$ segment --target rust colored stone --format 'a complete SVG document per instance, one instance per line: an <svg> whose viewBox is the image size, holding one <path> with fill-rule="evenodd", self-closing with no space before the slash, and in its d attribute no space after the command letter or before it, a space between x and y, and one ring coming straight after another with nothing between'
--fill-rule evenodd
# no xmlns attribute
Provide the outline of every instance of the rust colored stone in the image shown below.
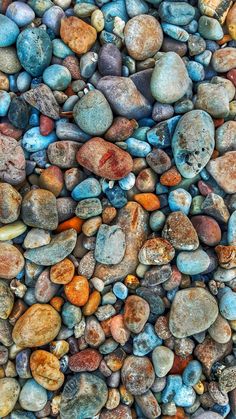
<svg viewBox="0 0 236 419"><path fill-rule="evenodd" d="M83 54L90 50L95 42L97 37L97 33L95 29L90 25L86 23L82 20L74 16L70 16L61 20L61 24L60 33L62 39L75 53L79 54Z"/></svg>

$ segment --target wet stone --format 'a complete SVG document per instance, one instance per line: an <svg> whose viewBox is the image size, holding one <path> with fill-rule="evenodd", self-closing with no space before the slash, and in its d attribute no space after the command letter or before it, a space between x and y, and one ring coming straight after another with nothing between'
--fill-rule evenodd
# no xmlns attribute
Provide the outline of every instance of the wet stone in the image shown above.
<svg viewBox="0 0 236 419"><path fill-rule="evenodd" d="M151 361L146 357L142 357L142 358L134 356L128 356L125 360L122 369L121 373L122 381L125 386L130 393L134 395L140 395L144 393L151 387L154 382L155 376L153 367Z"/></svg>
<svg viewBox="0 0 236 419"><path fill-rule="evenodd" d="M109 265L118 264L123 259L125 251L125 238L124 234L122 230L119 226L108 226L104 224L99 227L99 229L96 241L95 254L95 258L98 262L103 263Z"/></svg>

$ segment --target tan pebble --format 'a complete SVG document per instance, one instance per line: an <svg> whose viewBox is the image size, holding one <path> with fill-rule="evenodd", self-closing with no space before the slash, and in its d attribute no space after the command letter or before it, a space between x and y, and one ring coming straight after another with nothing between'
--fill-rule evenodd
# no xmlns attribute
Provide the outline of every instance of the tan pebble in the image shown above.
<svg viewBox="0 0 236 419"><path fill-rule="evenodd" d="M215 18L222 24L223 24L226 18L229 9L233 1L229 0L199 0L198 5L199 8L202 14Z"/></svg>
<svg viewBox="0 0 236 419"><path fill-rule="evenodd" d="M91 25L95 28L97 32L101 32L104 28L105 23L103 14L101 10L99 9L98 9L94 11L93 12L91 16Z"/></svg>
<svg viewBox="0 0 236 419"><path fill-rule="evenodd" d="M59 359L65 355L65 354L69 352L69 345L67 341L63 340L57 340L59 341L54 341L50 343L50 352L54 355Z"/></svg>
<svg viewBox="0 0 236 419"><path fill-rule="evenodd" d="M57 416L58 415L60 411L61 395L56 395L58 396L53 397L51 402L51 406L52 414L53 416Z"/></svg>
<svg viewBox="0 0 236 419"><path fill-rule="evenodd" d="M232 7L229 11L227 15L226 22L226 26L227 24L228 31L233 40L236 40L236 3L234 3Z"/></svg>
<svg viewBox="0 0 236 419"><path fill-rule="evenodd" d="M0 395L1 393L0 402L0 417L4 417L11 413L17 401L19 394L20 390L20 386L16 379L12 378L4 378L0 379Z"/></svg>
<svg viewBox="0 0 236 419"><path fill-rule="evenodd" d="M75 267L71 260L67 258L65 258L65 259L52 266L50 269L50 279L53 283L60 284L67 284L73 279L75 270Z"/></svg>
<svg viewBox="0 0 236 419"><path fill-rule="evenodd" d="M15 277L22 270L24 266L24 259L22 255L18 249L14 246L10 244L6 243L0 243L0 278L7 279L11 279Z"/></svg>
<svg viewBox="0 0 236 419"><path fill-rule="evenodd" d="M9 89L9 82L8 78L4 73L0 71L0 90L8 91Z"/></svg>
<svg viewBox="0 0 236 419"><path fill-rule="evenodd" d="M7 241L15 238L19 236L25 232L27 228L27 227L24 223L20 221L17 221L10 224L0 227L0 241Z"/></svg>
<svg viewBox="0 0 236 419"><path fill-rule="evenodd" d="M109 388L108 393L108 398L105 407L109 410L115 409L119 404L120 402L120 394L118 390L119 389L113 388Z"/></svg>
<svg viewBox="0 0 236 419"><path fill-rule="evenodd" d="M91 237L95 235L97 232L99 228L102 223L102 218L99 216L95 217L93 217L85 221L82 226L82 231L87 237Z"/></svg>
<svg viewBox="0 0 236 419"><path fill-rule="evenodd" d="M30 360L30 367L33 377L40 385L48 390L53 391L58 390L62 385L64 381L64 374L60 370L60 364L56 356L47 351L41 350L37 350L32 353Z"/></svg>

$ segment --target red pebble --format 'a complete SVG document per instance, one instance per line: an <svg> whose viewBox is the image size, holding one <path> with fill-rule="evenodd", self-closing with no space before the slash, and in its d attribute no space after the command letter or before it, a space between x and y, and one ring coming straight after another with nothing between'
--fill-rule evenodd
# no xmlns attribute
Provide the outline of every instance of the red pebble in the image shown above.
<svg viewBox="0 0 236 419"><path fill-rule="evenodd" d="M214 124L215 128L217 128L224 124L224 119L222 118L218 119L213 119Z"/></svg>
<svg viewBox="0 0 236 419"><path fill-rule="evenodd" d="M188 363L194 358L190 355L184 358L180 357L182 356L175 355L174 358L174 362L172 367L170 371L169 370L169 374L179 374L181 375L188 364Z"/></svg>
<svg viewBox="0 0 236 419"><path fill-rule="evenodd" d="M97 350L88 348L81 351L71 356L69 360L69 367L71 371L75 372L90 371L94 371L98 368L100 363L102 359L102 356Z"/></svg>
<svg viewBox="0 0 236 419"><path fill-rule="evenodd" d="M20 138L22 135L23 131L14 127L14 126L7 122L4 122L0 123L0 133L6 136L8 136L15 139L16 140L20 139Z"/></svg>
<svg viewBox="0 0 236 419"><path fill-rule="evenodd" d="M198 183L198 187L200 192L202 196L206 196L211 193L213 192L213 190L208 184L201 180Z"/></svg>
<svg viewBox="0 0 236 419"><path fill-rule="evenodd" d="M228 72L226 76L234 85L236 88L236 68L235 68L233 69L232 69Z"/></svg>
<svg viewBox="0 0 236 419"><path fill-rule="evenodd" d="M40 134L44 136L46 136L50 134L53 131L54 127L54 121L50 118L47 116L41 114L40 117Z"/></svg>

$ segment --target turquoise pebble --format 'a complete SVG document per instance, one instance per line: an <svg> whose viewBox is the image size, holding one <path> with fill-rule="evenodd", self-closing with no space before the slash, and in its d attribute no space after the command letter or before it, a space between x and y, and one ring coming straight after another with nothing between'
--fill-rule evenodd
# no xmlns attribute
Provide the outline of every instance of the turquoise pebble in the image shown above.
<svg viewBox="0 0 236 419"><path fill-rule="evenodd" d="M194 61L190 61L186 63L186 66L188 73L189 76L192 81L197 82L204 80L205 76L205 73L203 65L198 62Z"/></svg>
<svg viewBox="0 0 236 419"><path fill-rule="evenodd" d="M183 385L176 393L175 398L174 396L174 401L177 406L184 407L191 407L194 403L196 398L196 394L192 387L189 387L185 385Z"/></svg>
<svg viewBox="0 0 236 419"><path fill-rule="evenodd" d="M10 75L8 76L9 80L10 91L13 92L18 92L17 83L16 84L17 76L15 73L14 75Z"/></svg>
<svg viewBox="0 0 236 419"><path fill-rule="evenodd" d="M150 127L148 126L144 126L140 127L136 129L135 130L133 134L133 137L137 139L138 140L145 141L147 137L147 133L150 129Z"/></svg>
<svg viewBox="0 0 236 419"><path fill-rule="evenodd" d="M153 231L158 231L162 230L163 226L164 226L166 217L162 211L157 210L157 211L152 212L150 216L149 221L150 226Z"/></svg>
<svg viewBox="0 0 236 419"><path fill-rule="evenodd" d="M99 352L104 355L106 355L113 352L113 351L117 349L118 345L118 343L112 339L110 337L110 339L108 338L103 344L99 346Z"/></svg>
<svg viewBox="0 0 236 419"><path fill-rule="evenodd" d="M127 201L127 199L125 191L121 189L118 185L116 185L112 188L110 188L106 189L105 193L107 197L111 204L112 205L116 208L121 208L126 205Z"/></svg>
<svg viewBox="0 0 236 419"><path fill-rule="evenodd" d="M226 291L220 300L219 305L220 312L222 316L228 320L235 320L236 318L236 293L231 290L228 287Z"/></svg>
<svg viewBox="0 0 236 419"><path fill-rule="evenodd" d="M36 419L36 416L31 412L22 411L18 410L15 410L11 412L11 414L10 418L13 419Z"/></svg>
<svg viewBox="0 0 236 419"><path fill-rule="evenodd" d="M15 22L7 17L7 16L0 14L0 47L6 47L10 46L15 43L20 31L18 27Z"/></svg>
<svg viewBox="0 0 236 419"><path fill-rule="evenodd" d="M47 28L52 30L55 35L59 35L60 33L60 29L61 21L64 17L65 19L65 14L64 10L61 7L54 5L51 7L43 14L42 23L47 26Z"/></svg>
<svg viewBox="0 0 236 419"><path fill-rule="evenodd" d="M47 402L47 391L33 379L28 379L23 386L19 396L19 402L22 408L28 411L36 412L42 409L43 409Z"/></svg>
<svg viewBox="0 0 236 419"><path fill-rule="evenodd" d="M163 1L160 5L158 12L163 22L165 22L176 25L185 25L189 24L194 17L195 15L195 11L194 7L189 4L185 2L179 2Z"/></svg>
<svg viewBox="0 0 236 419"><path fill-rule="evenodd" d="M210 50L206 50L201 53L196 55L195 55L194 59L201 64L206 67L209 65L212 57L212 52Z"/></svg>
<svg viewBox="0 0 236 419"><path fill-rule="evenodd" d="M38 127L40 122L40 112L35 108L33 108L30 115L29 121L29 125L32 127Z"/></svg>
<svg viewBox="0 0 236 419"><path fill-rule="evenodd" d="M211 40L215 40L215 41L219 40L223 38L224 34L221 24L215 19L211 17L205 16L201 16L198 23L198 31L201 36L206 39Z"/></svg>
<svg viewBox="0 0 236 419"><path fill-rule="evenodd" d="M13 21L20 27L28 25L34 20L35 16L35 14L31 7L27 4L23 2L19 1L13 1L8 7L6 12L6 16L10 18Z"/></svg>
<svg viewBox="0 0 236 419"><path fill-rule="evenodd" d="M183 29L187 31L187 32L191 34L195 34L197 32L198 28L198 22L194 19L188 24L183 26Z"/></svg>
<svg viewBox="0 0 236 419"><path fill-rule="evenodd" d="M77 206L75 211L76 215L82 219L87 219L101 214L102 212L102 208L101 201L97 198L87 198L89 199L84 199L79 202Z"/></svg>
<svg viewBox="0 0 236 419"><path fill-rule="evenodd" d="M68 56L74 55L74 52L60 39L53 39L52 43L53 53L54 56L62 59L66 58Z"/></svg>
<svg viewBox="0 0 236 419"><path fill-rule="evenodd" d="M71 81L71 75L68 69L64 66L57 64L53 64L45 69L43 73L43 80L45 84L49 86L52 90L64 90L67 88Z"/></svg>
<svg viewBox="0 0 236 419"><path fill-rule="evenodd" d="M189 192L182 188L178 188L170 192L168 199L168 203L171 210L172 211L181 211L185 214L188 215L190 208L192 200L192 198Z"/></svg>
<svg viewBox="0 0 236 419"><path fill-rule="evenodd" d="M197 384L201 377L202 371L202 367L200 362L196 360L193 360L189 362L184 371L182 376L183 382L186 386L193 386Z"/></svg>
<svg viewBox="0 0 236 419"><path fill-rule="evenodd" d="M127 147L128 145L127 150L132 156L137 157L146 157L146 156L151 150L151 146L147 142L138 140L132 137L131 137L126 140Z"/></svg>
<svg viewBox="0 0 236 419"><path fill-rule="evenodd" d="M52 7L55 4L50 0L28 0L28 4L34 11L38 17L42 17L45 11Z"/></svg>
<svg viewBox="0 0 236 419"><path fill-rule="evenodd" d="M180 101L175 104L174 107L176 113L184 114L185 113L191 111L194 107L194 106L193 102L189 99L185 99L185 100Z"/></svg>
<svg viewBox="0 0 236 419"><path fill-rule="evenodd" d="M230 414L231 407L230 409L230 404L223 405L223 406L218 404L214 404L211 409L213 413L214 412L217 413L223 417L223 418L228 417L229 412Z"/></svg>
<svg viewBox="0 0 236 419"><path fill-rule="evenodd" d="M98 180L94 178L88 178L83 181L76 186L73 190L71 194L72 198L77 201L79 201L86 198L94 198L100 195L102 190L100 184Z"/></svg>
<svg viewBox="0 0 236 419"><path fill-rule="evenodd" d="M30 152L34 152L46 149L49 145L50 144L56 141L57 139L56 135L54 131L48 135L43 137L40 133L39 127L33 127L24 134L22 141L22 146L25 150Z"/></svg>
<svg viewBox="0 0 236 419"><path fill-rule="evenodd" d="M28 72L24 71L18 75L18 76L16 81L18 90L21 92L25 92L30 89L31 81L32 80L31 76Z"/></svg>
<svg viewBox="0 0 236 419"><path fill-rule="evenodd" d="M63 105L62 109L64 110L62 111L73 111L74 106L75 106L79 99L80 98L76 95L73 95L69 97L68 98Z"/></svg>
<svg viewBox="0 0 236 419"><path fill-rule="evenodd" d="M162 393L161 398L161 399L163 403L167 403L171 401L179 390L181 389L182 385L182 379L180 375L168 375L167 378L166 385Z"/></svg>
<svg viewBox="0 0 236 419"><path fill-rule="evenodd" d="M227 236L228 244L231 245L236 245L236 211L234 211L231 215L228 222L228 227Z"/></svg>
<svg viewBox="0 0 236 419"><path fill-rule="evenodd" d="M155 147L157 147L163 149L169 147L171 144L171 140L178 122L179 121L181 117L180 116L176 116L164 121L163 121L157 124L154 128L150 129L147 133L147 139L149 143Z"/></svg>
<svg viewBox="0 0 236 419"><path fill-rule="evenodd" d="M69 303L70 302L66 302L63 306L61 316L62 314L62 319L64 324L70 329L74 328L75 325L79 323L82 317L81 309L78 307Z"/></svg>
<svg viewBox="0 0 236 419"><path fill-rule="evenodd" d="M156 334L154 328L152 324L147 323L144 327L143 331L141 332L133 338L133 354L139 356L144 356L149 353L156 347L161 345L163 340L159 338Z"/></svg>
<svg viewBox="0 0 236 419"><path fill-rule="evenodd" d="M90 51L85 54L83 54L80 60L80 68L81 76L85 78L89 78L92 76L96 69L98 61L98 54L94 52Z"/></svg>
<svg viewBox="0 0 236 419"><path fill-rule="evenodd" d="M128 21L128 17L126 9L125 1L123 0L114 0L116 1L109 2L103 5L101 9L102 12L104 16L105 22L105 30L109 32L112 32L114 27L114 18L116 17L120 17L123 21L127 22Z"/></svg>
<svg viewBox="0 0 236 419"><path fill-rule="evenodd" d="M11 97L9 93L5 91L1 91L0 89L0 115L1 117L6 116L11 102Z"/></svg>
<svg viewBox="0 0 236 419"><path fill-rule="evenodd" d="M130 18L141 14L145 14L148 13L149 7L147 3L143 0L126 0L126 6L127 12Z"/></svg>
<svg viewBox="0 0 236 419"><path fill-rule="evenodd" d="M162 23L162 26L161 24L164 33L172 38L181 42L185 42L188 41L189 37L189 36L188 32L181 28L181 27L167 23Z"/></svg>
<svg viewBox="0 0 236 419"><path fill-rule="evenodd" d="M122 300L126 299L128 294L128 290L126 286L121 282L116 282L113 287L113 292L116 296L118 298Z"/></svg>
<svg viewBox="0 0 236 419"><path fill-rule="evenodd" d="M17 39L17 54L21 64L24 69L33 76L38 76L42 75L43 71L49 66L51 60L52 54L52 44L50 38L46 32L46 31L40 28L27 28L21 32Z"/></svg>
<svg viewBox="0 0 236 419"><path fill-rule="evenodd" d="M134 173L130 172L127 176L123 178L118 182L121 189L125 190L129 190L132 189L135 184L136 178L134 174Z"/></svg>
<svg viewBox="0 0 236 419"><path fill-rule="evenodd" d="M176 262L178 268L180 272L181 272L188 275L196 275L201 273L205 271L208 267L210 263L210 259L207 253L201 249L200 248L194 251L183 251L178 254Z"/></svg>

